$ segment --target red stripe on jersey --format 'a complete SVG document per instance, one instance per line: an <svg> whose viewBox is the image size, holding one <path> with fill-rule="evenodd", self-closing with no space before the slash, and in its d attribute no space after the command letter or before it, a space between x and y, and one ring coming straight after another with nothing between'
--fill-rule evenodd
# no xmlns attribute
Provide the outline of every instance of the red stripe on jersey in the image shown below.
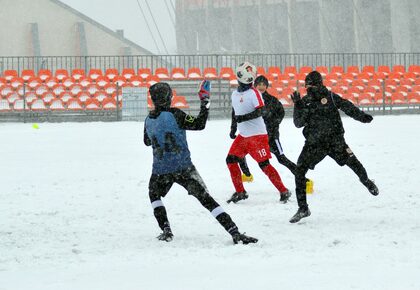
<svg viewBox="0 0 420 290"><path fill-rule="evenodd" d="M256 95L259 105L254 108L260 108L264 106L264 103L262 99L261 95L259 91L253 87L251 89L253 90Z"/></svg>

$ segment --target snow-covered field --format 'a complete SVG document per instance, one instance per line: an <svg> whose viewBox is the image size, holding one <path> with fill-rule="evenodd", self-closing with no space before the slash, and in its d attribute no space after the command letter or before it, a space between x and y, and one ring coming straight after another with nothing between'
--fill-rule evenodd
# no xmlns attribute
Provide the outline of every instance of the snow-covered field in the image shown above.
<svg viewBox="0 0 420 290"><path fill-rule="evenodd" d="M155 238L160 232L150 207L147 188L151 171L152 151L142 143L143 123L128 122L114 123L80 123L40 124L40 130L33 129L31 124L0 124L1 147L0 178L0 290L111 289L171 290L224 289L420 289L420 116L377 116L371 124L362 124L348 118L344 119L347 141L381 191L378 197L371 196L348 167L340 167L328 157L307 175L315 181L315 193L309 199L312 216L297 224L287 222L297 209L295 196L287 205L279 204L276 191L254 161L248 160L255 179L254 183L245 185L250 195L249 199L237 204L225 204L233 189L224 159L230 145L228 121L210 121L204 131L187 133L192 158L212 194L231 215L241 230L260 239L256 245L233 245L230 237L206 210L177 184L164 200L175 236L172 243L159 242ZM295 161L303 145L301 130L294 128L291 119L285 119L281 126L281 140L287 156ZM294 191L294 179L290 172L272 159L287 186Z"/></svg>

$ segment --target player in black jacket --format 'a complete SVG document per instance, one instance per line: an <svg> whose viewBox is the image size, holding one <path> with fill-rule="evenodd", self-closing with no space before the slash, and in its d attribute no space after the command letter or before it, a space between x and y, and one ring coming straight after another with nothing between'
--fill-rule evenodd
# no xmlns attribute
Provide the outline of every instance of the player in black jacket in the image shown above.
<svg viewBox="0 0 420 290"><path fill-rule="evenodd" d="M344 130L339 111L340 110L354 119L364 123L370 123L374 118L370 115L365 113L352 104L350 101L344 99L330 91L323 85L321 73L314 71L307 75L305 82L305 86L307 90L307 95L302 98L298 92L294 92L291 97L294 103L294 125L299 128L304 127L303 134L306 140L303 148L297 163L297 169L295 177L296 188L296 192L299 208L296 214L291 218L290 222L294 223L311 214L307 205L305 189L305 175L309 169L312 169L328 155L332 158L341 166L347 165L353 170L372 195L378 195L379 191L375 184L368 177L366 170L346 143L344 136Z"/></svg>
<svg viewBox="0 0 420 290"><path fill-rule="evenodd" d="M201 177L192 162L186 137L186 130L204 130L207 121L210 102L210 84L207 80L202 82L199 94L201 102L200 113L196 118L176 108L171 108L172 90L167 83L157 83L151 86L149 90L155 109L149 113L144 124L144 142L146 146L153 146L153 167L149 185L149 196L156 220L163 232L157 238L163 241L171 241L173 237L165 207L161 198L165 197L174 183L181 185L207 209L232 237L235 244L241 242L245 244L256 243L257 239L240 234L237 227L230 217L209 193Z"/></svg>

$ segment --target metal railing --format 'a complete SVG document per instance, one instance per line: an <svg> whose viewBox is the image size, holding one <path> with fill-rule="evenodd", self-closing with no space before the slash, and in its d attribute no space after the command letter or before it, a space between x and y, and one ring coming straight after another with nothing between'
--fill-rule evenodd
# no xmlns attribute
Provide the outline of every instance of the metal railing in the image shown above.
<svg viewBox="0 0 420 290"><path fill-rule="evenodd" d="M0 75L6 70L17 70L19 74L23 69L34 69L36 72L42 69L48 69L54 71L57 69L66 69L70 71L74 69L83 69L87 71L92 68L104 70L108 68L115 68L121 71L124 68L132 68L136 70L140 68L149 68L153 71L159 67L165 67L169 69L175 67L179 67L187 70L192 67L197 67L201 69L208 67L212 67L219 69L222 67L235 67L242 62L246 60L263 67L276 66L283 68L287 66L294 66L298 69L303 66L310 66L315 68L317 66L341 66L345 68L349 66L357 66L361 67L371 65L377 67L381 65L387 65L391 67L395 65L403 65L407 67L411 65L420 65L420 53L313 53L311 54L233 54L221 55L217 54L201 55L146 55L124 56L60 56L28 57L24 56L18 57L0 57Z"/></svg>

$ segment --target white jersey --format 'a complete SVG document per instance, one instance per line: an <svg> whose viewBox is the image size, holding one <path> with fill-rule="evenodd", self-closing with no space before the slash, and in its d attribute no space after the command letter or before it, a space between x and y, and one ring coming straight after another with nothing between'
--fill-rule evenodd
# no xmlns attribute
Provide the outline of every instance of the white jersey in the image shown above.
<svg viewBox="0 0 420 290"><path fill-rule="evenodd" d="M264 107L264 102L262 97L259 91L252 87L250 89L243 92L238 92L237 90L232 93L232 105L236 116L237 115L244 115L252 112L259 108ZM259 135L267 134L266 126L262 117L260 117L236 124L240 135L247 137Z"/></svg>

